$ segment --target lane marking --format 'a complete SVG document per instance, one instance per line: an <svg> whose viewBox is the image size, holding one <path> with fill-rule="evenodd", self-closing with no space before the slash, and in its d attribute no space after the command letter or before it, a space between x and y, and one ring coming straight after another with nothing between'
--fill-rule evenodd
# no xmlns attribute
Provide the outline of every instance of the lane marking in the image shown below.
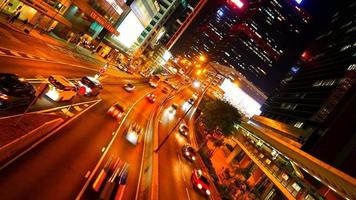
<svg viewBox="0 0 356 200"><path fill-rule="evenodd" d="M34 59L34 56L33 56L29 54L27 54L28 57L32 59Z"/></svg>
<svg viewBox="0 0 356 200"><path fill-rule="evenodd" d="M130 114L132 110L136 105L138 103L144 99L148 94L152 92L153 91L149 90L151 91L145 94L140 98L135 101L129 109L123 119L119 126L115 132L115 134L110 141L106 149L100 158L98 162L94 168L92 172L92 173L83 186L78 194L75 199L78 200L80 200L90 183L91 179L93 179L94 176L97 171L104 160L105 157L115 140L118 134L117 134L120 130L129 114Z"/></svg>
<svg viewBox="0 0 356 200"><path fill-rule="evenodd" d="M73 117L75 115L73 113L68 110L68 108L61 109L61 111L66 115L70 117Z"/></svg>
<svg viewBox="0 0 356 200"><path fill-rule="evenodd" d="M186 192L188 199L189 200L191 199L187 188L186 186L185 190L186 188Z"/></svg>
<svg viewBox="0 0 356 200"><path fill-rule="evenodd" d="M15 56L20 57L22 57L21 54L20 54L17 52L13 50L9 50L9 52Z"/></svg>
<svg viewBox="0 0 356 200"><path fill-rule="evenodd" d="M88 178L91 172L92 171L88 170L85 176L85 178Z"/></svg>
<svg viewBox="0 0 356 200"><path fill-rule="evenodd" d="M83 111L81 110L83 109L78 106L74 106L74 108L75 110L81 112L79 111Z"/></svg>
<svg viewBox="0 0 356 200"><path fill-rule="evenodd" d="M104 152L106 148L107 147L103 147L101 150L101 152Z"/></svg>
<svg viewBox="0 0 356 200"><path fill-rule="evenodd" d="M112 132L112 135L115 135L115 132Z"/></svg>

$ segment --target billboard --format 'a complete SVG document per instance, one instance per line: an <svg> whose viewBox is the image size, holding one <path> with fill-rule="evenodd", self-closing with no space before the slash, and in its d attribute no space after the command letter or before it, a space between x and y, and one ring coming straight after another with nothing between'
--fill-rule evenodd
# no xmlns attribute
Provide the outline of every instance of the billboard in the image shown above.
<svg viewBox="0 0 356 200"><path fill-rule="evenodd" d="M141 23L140 21L133 12L130 12L116 30L120 33L118 36L112 36L113 39L116 40L127 48L129 48L133 45L144 29L145 28Z"/></svg>
<svg viewBox="0 0 356 200"><path fill-rule="evenodd" d="M230 79L225 79L223 83L221 84L220 88L225 92L224 97L225 100L229 102L247 116L251 117L254 115L258 115L261 113L260 109L261 105L255 100L241 89L235 84L230 81Z"/></svg>

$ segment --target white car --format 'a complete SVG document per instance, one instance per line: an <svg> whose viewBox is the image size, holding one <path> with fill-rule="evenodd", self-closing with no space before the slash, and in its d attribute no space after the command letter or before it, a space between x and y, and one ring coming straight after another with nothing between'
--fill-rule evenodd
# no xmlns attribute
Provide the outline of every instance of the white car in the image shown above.
<svg viewBox="0 0 356 200"><path fill-rule="evenodd" d="M126 139L131 143L135 145L141 141L143 132L143 128L141 128L138 124L134 124L130 126L128 130L126 135Z"/></svg>
<svg viewBox="0 0 356 200"><path fill-rule="evenodd" d="M48 97L52 100L57 102L71 100L76 96L77 92L76 86L71 82L66 79L65 77L58 75L53 75L48 78L49 87L45 94Z"/></svg>
<svg viewBox="0 0 356 200"><path fill-rule="evenodd" d="M124 85L124 89L128 92L133 92L136 88L133 84L129 83Z"/></svg>

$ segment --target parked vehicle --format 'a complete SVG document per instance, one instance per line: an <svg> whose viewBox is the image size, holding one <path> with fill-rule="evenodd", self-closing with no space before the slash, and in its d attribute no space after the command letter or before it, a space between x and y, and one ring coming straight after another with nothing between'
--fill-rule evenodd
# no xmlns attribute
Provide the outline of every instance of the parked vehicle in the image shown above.
<svg viewBox="0 0 356 200"><path fill-rule="evenodd" d="M78 83L78 90L81 87L85 87L85 95L88 96L96 96L100 93L103 88L101 84L98 80L93 77L88 76L84 76Z"/></svg>
<svg viewBox="0 0 356 200"><path fill-rule="evenodd" d="M14 106L26 106L30 104L33 100L35 98L35 94L36 92L32 85L29 83L24 79L14 74L6 73L0 73L0 109L8 109Z"/></svg>
<svg viewBox="0 0 356 200"><path fill-rule="evenodd" d="M157 88L159 84L161 78L157 75L154 75L150 77L149 81L149 85L154 88Z"/></svg>
<svg viewBox="0 0 356 200"><path fill-rule="evenodd" d="M49 86L49 88L46 93L46 96L50 98L52 100L58 102L63 101L72 100L73 98L77 93L77 89L75 85L64 77L59 75L53 75L48 78Z"/></svg>

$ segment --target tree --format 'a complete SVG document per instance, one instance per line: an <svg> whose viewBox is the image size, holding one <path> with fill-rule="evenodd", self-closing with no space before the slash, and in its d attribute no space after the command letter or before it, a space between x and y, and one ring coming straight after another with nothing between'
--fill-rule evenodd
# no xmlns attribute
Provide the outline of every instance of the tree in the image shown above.
<svg viewBox="0 0 356 200"><path fill-rule="evenodd" d="M215 132L219 132L226 136L230 136L233 132L236 124L240 124L242 116L238 109L233 106L229 103L225 101L219 100L211 100L213 101L208 101L204 106L202 112L203 110L202 120L205 125L206 129L209 133Z"/></svg>

